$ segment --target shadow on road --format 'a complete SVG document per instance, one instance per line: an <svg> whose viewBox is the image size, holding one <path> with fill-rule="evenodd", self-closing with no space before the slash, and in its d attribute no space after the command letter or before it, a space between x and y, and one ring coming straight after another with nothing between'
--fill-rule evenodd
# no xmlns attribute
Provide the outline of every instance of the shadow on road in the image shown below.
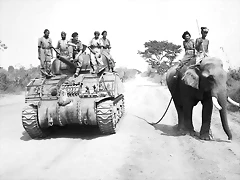
<svg viewBox="0 0 240 180"><path fill-rule="evenodd" d="M52 139L65 138L76 139L89 140L97 138L104 136L105 135L102 135L97 126L90 126L72 125L67 125L69 126L59 127L54 127L50 135L42 139ZM20 139L24 141L27 141L32 140L32 139L25 130L22 134L23 135ZM40 140L39 138L38 140Z"/></svg>
<svg viewBox="0 0 240 180"><path fill-rule="evenodd" d="M154 125L155 130L159 130L161 131L161 135L168 136L184 136L187 134L182 134L177 130L177 126L175 125L170 125L160 124L156 124L158 125ZM199 132L197 136L190 136L193 138L199 141L204 142L222 142L229 143L231 142L227 140L223 140L218 138L214 138L210 140L203 140L199 138Z"/></svg>
<svg viewBox="0 0 240 180"><path fill-rule="evenodd" d="M180 133L179 132L177 129L177 126L175 125L168 125L162 124L159 124L152 126L156 129L154 130L159 130L161 131L161 135L168 136L185 136Z"/></svg>

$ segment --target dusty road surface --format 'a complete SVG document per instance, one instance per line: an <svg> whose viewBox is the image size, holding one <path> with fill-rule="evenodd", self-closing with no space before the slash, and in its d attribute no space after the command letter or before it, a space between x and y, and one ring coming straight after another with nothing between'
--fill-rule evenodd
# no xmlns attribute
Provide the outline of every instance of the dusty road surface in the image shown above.
<svg viewBox="0 0 240 180"><path fill-rule="evenodd" d="M119 124L118 133L110 136L101 136L97 128L68 127L60 130L44 140L33 140L25 133L21 123L21 110L24 104L24 95L15 95L0 99L0 180L116 180L114 179L122 180L196 180L240 180L240 125L239 114L228 114L229 119L229 123L233 133L233 142L228 142L221 125L218 112L214 110L212 125L212 130L214 137L214 141L204 141L188 136L178 136L174 128L177 121L177 116L173 103L170 107L162 122L154 127L146 123L143 118L150 122L155 122L161 117L165 110L170 99L170 95L167 88L151 82L144 78L139 77L125 83L126 114ZM201 105L199 104L194 110L194 125L197 131L199 131L201 122Z"/></svg>

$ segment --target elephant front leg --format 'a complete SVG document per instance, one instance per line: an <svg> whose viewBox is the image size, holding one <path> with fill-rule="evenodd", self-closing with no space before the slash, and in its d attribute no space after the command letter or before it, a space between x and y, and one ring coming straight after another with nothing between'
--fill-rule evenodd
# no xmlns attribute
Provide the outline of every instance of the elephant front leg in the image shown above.
<svg viewBox="0 0 240 180"><path fill-rule="evenodd" d="M200 132L200 139L206 140L210 140L211 138L210 128L212 112L213 108L213 104L211 98L208 99L202 102L203 107L202 114L202 124Z"/></svg>
<svg viewBox="0 0 240 180"><path fill-rule="evenodd" d="M179 131L183 131L185 127L184 124L184 118L183 107L176 105L175 106L177 111L178 117L178 121L177 128Z"/></svg>
<svg viewBox="0 0 240 180"><path fill-rule="evenodd" d="M184 124L186 133L190 135L191 136L197 136L197 134L194 130L193 124L192 121L192 116L193 108L194 106L189 104L187 105L185 105L183 109L184 109Z"/></svg>

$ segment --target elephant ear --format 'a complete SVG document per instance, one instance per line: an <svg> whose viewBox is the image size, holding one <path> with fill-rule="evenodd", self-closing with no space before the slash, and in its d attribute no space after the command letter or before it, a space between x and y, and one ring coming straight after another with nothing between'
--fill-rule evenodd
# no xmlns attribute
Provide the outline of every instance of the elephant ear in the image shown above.
<svg viewBox="0 0 240 180"><path fill-rule="evenodd" d="M197 74L195 69L193 68L189 69L184 73L184 75L182 79L185 83L187 85L192 87L196 89L199 89L199 78L198 74Z"/></svg>

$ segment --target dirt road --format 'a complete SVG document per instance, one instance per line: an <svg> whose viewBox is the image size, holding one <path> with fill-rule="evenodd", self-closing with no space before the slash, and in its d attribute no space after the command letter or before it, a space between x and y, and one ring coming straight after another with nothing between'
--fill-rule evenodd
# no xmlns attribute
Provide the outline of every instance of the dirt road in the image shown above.
<svg viewBox="0 0 240 180"><path fill-rule="evenodd" d="M207 179L216 180L240 180L240 125L239 114L228 114L229 119L229 123L233 133L233 142L228 142L221 125L218 112L214 110L212 125L212 130L215 141L201 141L189 136L178 136L174 130L174 126L177 121L177 116L173 103L170 107L162 122L154 127L147 124L142 118L150 122L155 122L161 117L165 110L170 99L170 95L167 88L151 82L144 78L139 77L125 83L126 114L119 124L118 133L110 136L100 136L97 128L70 127L60 130L44 140L33 140L25 133L21 123L21 110L24 104L24 95L15 95L0 99L0 180L116 180L166 180L170 179L177 180L203 180ZM197 131L199 131L201 122L201 106L199 103L194 110L194 125Z"/></svg>

